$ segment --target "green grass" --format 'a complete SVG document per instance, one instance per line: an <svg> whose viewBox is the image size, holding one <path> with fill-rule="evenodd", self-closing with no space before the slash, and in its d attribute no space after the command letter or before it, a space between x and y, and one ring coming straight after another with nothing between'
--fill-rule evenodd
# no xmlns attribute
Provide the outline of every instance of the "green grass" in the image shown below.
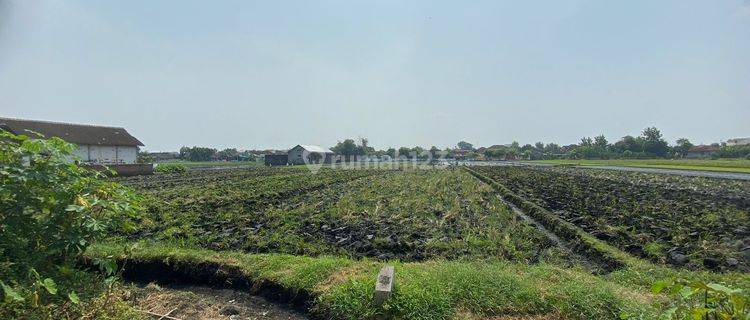
<svg viewBox="0 0 750 320"><path fill-rule="evenodd" d="M618 160L546 160L528 161L532 163L541 163L561 165L601 166L618 166L635 167L650 168L709 171L722 172L750 173L750 160L744 159L720 159L716 160L686 159L672 160L674 159L622 159Z"/></svg>
<svg viewBox="0 0 750 320"><path fill-rule="evenodd" d="M540 315L571 319L611 319L623 312L652 319L663 299L650 294L632 278L644 277L643 273L634 272L621 274L614 279L628 284L623 285L606 278L589 274L583 269L557 266L543 263L534 265L496 260L472 261L453 261L437 260L407 263L396 261L388 262L395 266L396 273L394 293L385 305L379 307L372 304L376 274L383 263L367 259L359 260L334 257L311 257L280 254L249 254L232 251L219 252L200 249L189 249L155 243L141 242L129 257L131 265L140 261L167 261L174 266L217 264L221 266L239 268L245 277L252 282L269 281L291 291L310 293L313 297L313 312L325 318L358 319L379 317L405 319L431 319L476 318L507 315L530 316ZM92 247L87 253L90 258L122 253L122 245L106 244Z"/></svg>

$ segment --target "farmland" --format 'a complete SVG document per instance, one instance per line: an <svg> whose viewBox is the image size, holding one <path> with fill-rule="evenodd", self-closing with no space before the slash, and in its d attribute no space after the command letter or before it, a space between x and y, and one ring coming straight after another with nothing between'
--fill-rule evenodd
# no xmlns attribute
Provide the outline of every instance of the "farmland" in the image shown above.
<svg viewBox="0 0 750 320"><path fill-rule="evenodd" d="M284 253L316 256L322 254L417 261L433 258L502 258L514 261L533 262L565 258L542 233L516 217L491 189L462 170L341 170L327 169L314 174L298 167L210 172L189 172L184 174L125 179L121 181L139 190L146 197L148 215L137 232L122 236L128 238L146 238L193 247L221 250L239 250L256 253Z"/></svg>
<svg viewBox="0 0 750 320"><path fill-rule="evenodd" d="M669 176L638 173L610 172L559 168L486 167L475 169L507 187L521 197L533 202L569 222L582 228L592 235L625 251L657 262L693 269L726 270L748 270L747 248L750 244L750 205L749 196L750 184L745 182Z"/></svg>
<svg viewBox="0 0 750 320"><path fill-rule="evenodd" d="M717 160L705 159L619 159L615 160L544 160L532 161L532 163L539 163L561 165L600 166L618 166L648 168L690 170L694 170L724 172L750 173L750 160L744 159L715 159Z"/></svg>
<svg viewBox="0 0 750 320"><path fill-rule="evenodd" d="M95 257L122 251L123 244L135 245L133 274L139 276L139 263L180 274L196 284L213 277L214 269L233 270L234 277L259 283L272 283L297 294L317 297L310 312L325 318L476 318L509 314L575 319L616 317L624 313L649 319L666 301L646 292L655 281L677 276L714 282L750 289L745 249L749 186L747 182L638 173L561 168L489 167L431 169L427 167L352 170L324 168L314 173L303 167L259 168L188 172L116 179L142 195L146 213L134 231L115 233L107 244L95 248L88 254ZM370 303L373 276L384 262L395 264L399 279L398 296L381 308ZM509 204L514 204L563 240L560 244L519 215Z"/></svg>

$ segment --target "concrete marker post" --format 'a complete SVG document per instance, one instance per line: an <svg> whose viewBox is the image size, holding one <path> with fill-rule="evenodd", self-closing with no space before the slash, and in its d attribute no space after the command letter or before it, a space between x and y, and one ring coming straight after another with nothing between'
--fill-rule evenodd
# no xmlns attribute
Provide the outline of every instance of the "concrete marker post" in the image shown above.
<svg viewBox="0 0 750 320"><path fill-rule="evenodd" d="M375 286L374 299L374 303L377 307L381 305L388 299L392 292L395 279L395 271L393 266L385 265L381 269L377 277Z"/></svg>

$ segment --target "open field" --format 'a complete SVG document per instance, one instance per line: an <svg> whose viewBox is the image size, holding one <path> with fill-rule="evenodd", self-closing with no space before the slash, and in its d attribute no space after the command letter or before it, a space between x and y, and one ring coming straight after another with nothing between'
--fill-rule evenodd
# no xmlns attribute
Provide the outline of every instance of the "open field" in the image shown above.
<svg viewBox="0 0 750 320"><path fill-rule="evenodd" d="M669 159L619 159L617 160L546 160L528 161L532 163L540 163L562 165L601 166L614 166L637 167L650 168L709 171L724 172L750 173L750 160L744 159L719 159L715 160L689 159L681 159L677 160Z"/></svg>
<svg viewBox="0 0 750 320"><path fill-rule="evenodd" d="M94 247L86 255L90 257L117 255L125 244L138 246L128 257L132 275L140 278L156 269L188 281L218 283L213 277L257 285L265 283L309 304L311 314L325 318L359 319L364 318L469 319L508 316L550 319L608 319L621 317L651 319L666 306L667 297L650 293L652 283L672 276L714 282L750 290L747 268L749 182L623 172L597 171L562 168L480 167L469 169L323 169L315 174L302 167L260 168L202 171L116 179L144 196L147 214L136 231L113 235L107 244ZM397 284L394 294L383 307L371 304L376 273L385 262L396 266ZM509 201L564 240L560 246L531 224L518 217L505 201Z"/></svg>

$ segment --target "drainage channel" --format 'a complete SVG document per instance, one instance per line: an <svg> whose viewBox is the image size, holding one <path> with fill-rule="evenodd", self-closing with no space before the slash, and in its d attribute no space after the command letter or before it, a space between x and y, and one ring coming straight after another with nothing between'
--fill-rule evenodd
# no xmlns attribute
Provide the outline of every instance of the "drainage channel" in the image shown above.
<svg viewBox="0 0 750 320"><path fill-rule="evenodd" d="M504 199L500 195L496 195L500 200L510 208L512 212L526 222L532 225L540 232L546 236L550 240L560 249L573 260L584 266L588 270L589 270L594 274L598 274L603 273L603 268L583 255L576 252L563 240L554 233L550 231L543 225L528 215L515 205Z"/></svg>
<svg viewBox="0 0 750 320"><path fill-rule="evenodd" d="M279 285L268 281L255 282L247 278L239 268L212 263L169 262L155 259L153 260L128 261L123 274L123 279L131 283L136 296L134 303L137 309L155 319L218 319L230 319L234 320L247 319L270 319L274 320L285 319L315 319L314 315L309 313L313 298L306 292L294 292Z"/></svg>
<svg viewBox="0 0 750 320"><path fill-rule="evenodd" d="M310 318L287 305L274 302L261 296L253 295L245 291L190 285L160 285L153 283L143 283L135 282L127 284L131 293L132 305L135 309L148 316L157 319L181 320L186 319L228 319L232 320L251 319L290 320L306 320Z"/></svg>

